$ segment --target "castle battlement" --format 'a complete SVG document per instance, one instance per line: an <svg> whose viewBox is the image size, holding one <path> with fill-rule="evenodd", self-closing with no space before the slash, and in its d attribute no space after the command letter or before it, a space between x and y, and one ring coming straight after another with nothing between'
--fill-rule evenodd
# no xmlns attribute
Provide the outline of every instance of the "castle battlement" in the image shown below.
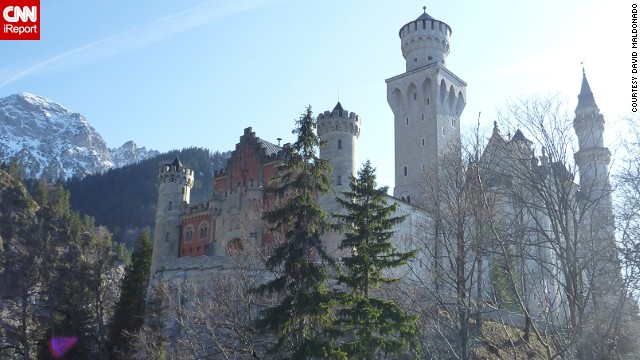
<svg viewBox="0 0 640 360"><path fill-rule="evenodd" d="M450 44L449 40L452 33L451 28L445 23L435 19L426 13L426 7L425 12L415 20L404 25L399 31L399 36L401 40L401 44L402 54L406 61L406 71L408 72L432 63L439 63L444 66L446 58L450 50Z"/></svg>
<svg viewBox="0 0 640 360"><path fill-rule="evenodd" d="M361 119L358 114L344 110L339 102L332 111L328 111L318 114L317 118L318 126L318 134L321 138L331 132L346 132L359 138L361 126Z"/></svg>
<svg viewBox="0 0 640 360"><path fill-rule="evenodd" d="M166 183L178 183L183 184L190 187L193 185L194 177L194 173L192 169L184 168L177 158L173 163L169 164L165 164L158 168L157 173L157 181L158 185Z"/></svg>

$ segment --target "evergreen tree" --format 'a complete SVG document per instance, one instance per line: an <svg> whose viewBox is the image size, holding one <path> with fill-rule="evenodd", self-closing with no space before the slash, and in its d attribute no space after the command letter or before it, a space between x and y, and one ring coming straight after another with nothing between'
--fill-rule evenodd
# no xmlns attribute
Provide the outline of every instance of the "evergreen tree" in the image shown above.
<svg viewBox="0 0 640 360"><path fill-rule="evenodd" d="M339 283L346 288L339 296L344 306L340 309L338 322L347 339L339 348L351 359L376 359L382 354L397 358L411 348L415 339L417 317L408 314L392 300L387 300L377 297L374 292L381 284L394 282L399 280L388 275L387 271L405 265L414 256L416 251L401 252L389 241L393 235L393 227L403 221L406 216L393 216L398 204L389 205L386 201L387 187L376 188L375 170L368 160L358 172L358 178L350 177L350 191L343 193L344 199L336 199L346 211L341 214L333 214L343 225L344 238L339 248L349 254L343 258L345 273L339 276Z"/></svg>
<svg viewBox="0 0 640 360"><path fill-rule="evenodd" d="M331 324L332 298L326 286L328 279L327 268L333 261L323 247L322 236L328 227L327 215L318 204L317 197L328 192L330 188L330 181L328 175L331 171L329 161L318 158L316 151L322 143L315 132L316 123L310 105L297 121L293 133L298 135L297 142L284 149L288 152L286 158L278 167L278 176L274 181L275 185L269 189L281 201L281 205L275 209L264 213L264 218L269 224L274 233L283 235L284 241L274 244L273 254L266 260L266 267L275 275L274 279L257 288L257 292L278 295L278 303L272 307L264 309L255 325L259 330L273 332L277 338L277 342L270 350L283 358L299 359L320 358L332 358L333 347L328 336L327 327Z"/></svg>
<svg viewBox="0 0 640 360"><path fill-rule="evenodd" d="M121 285L121 292L119 300L118 300L111 325L110 347L113 357L125 354L129 351L129 340L124 331L131 333L137 331L141 326L144 320L146 296L150 275L150 271L152 251L153 244L148 229L145 229L140 235L138 240L139 242L138 246L132 255L132 260L131 265L127 267L125 275Z"/></svg>

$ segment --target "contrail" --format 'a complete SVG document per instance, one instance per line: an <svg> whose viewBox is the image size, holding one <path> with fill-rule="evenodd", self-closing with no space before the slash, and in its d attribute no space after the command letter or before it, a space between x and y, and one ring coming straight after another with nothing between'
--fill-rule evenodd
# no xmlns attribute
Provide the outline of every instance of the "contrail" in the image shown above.
<svg viewBox="0 0 640 360"><path fill-rule="evenodd" d="M70 66L77 66L153 44L173 35L193 29L234 14L253 10L282 0L212 0L199 5L156 20L149 24L98 40L57 55L17 72L7 79L0 83L0 88L33 74L42 69L67 59L72 62L63 65Z"/></svg>

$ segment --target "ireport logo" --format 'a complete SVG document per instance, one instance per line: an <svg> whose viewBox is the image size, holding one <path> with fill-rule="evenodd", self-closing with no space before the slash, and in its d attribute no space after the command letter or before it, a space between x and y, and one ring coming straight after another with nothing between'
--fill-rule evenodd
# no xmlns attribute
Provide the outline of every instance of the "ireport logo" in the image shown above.
<svg viewBox="0 0 640 360"><path fill-rule="evenodd" d="M0 40L40 40L40 0L0 0L0 9L1 13L0 20Z"/></svg>

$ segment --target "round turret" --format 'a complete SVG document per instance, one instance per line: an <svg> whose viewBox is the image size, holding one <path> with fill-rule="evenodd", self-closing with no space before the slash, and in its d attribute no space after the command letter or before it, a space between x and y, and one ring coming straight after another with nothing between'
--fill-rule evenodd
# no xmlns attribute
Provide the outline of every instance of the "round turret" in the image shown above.
<svg viewBox="0 0 640 360"><path fill-rule="evenodd" d="M152 275L158 270L158 264L161 259L167 257L178 257L178 246L180 234L180 217L183 213L185 206L189 204L190 198L190 191L194 182L194 172L190 169L183 167L181 162L176 158L172 163L164 164L157 170L158 197L154 233L154 240L151 270Z"/></svg>
<svg viewBox="0 0 640 360"><path fill-rule="evenodd" d="M325 144L320 149L320 158L330 160L333 170L331 175L332 181L332 191L326 195L320 198L320 205L329 215L341 211L341 207L336 200L336 196L340 196L345 191L349 190L349 176L355 176L358 168L357 159L357 142L361 129L361 118L355 113L344 110L339 101L332 111L326 111L318 115L317 120L318 135ZM340 239L339 233L332 233L325 234L324 240L326 249L331 253L337 251Z"/></svg>
<svg viewBox="0 0 640 360"><path fill-rule="evenodd" d="M333 168L333 182L334 188L348 185L350 175L355 175L357 170L357 140L360 134L361 126L361 119L356 113L345 111L339 101L331 112L327 111L318 115L317 119L318 135L325 144L320 150L320 158L331 160Z"/></svg>
<svg viewBox="0 0 640 360"><path fill-rule="evenodd" d="M406 61L406 72L410 71L435 62L445 65L446 58L449 53L450 45L449 40L452 32L450 27L445 23L435 19L426 13L426 7L424 7L425 12L415 20L406 24L400 29L399 34L401 41L402 54Z"/></svg>

